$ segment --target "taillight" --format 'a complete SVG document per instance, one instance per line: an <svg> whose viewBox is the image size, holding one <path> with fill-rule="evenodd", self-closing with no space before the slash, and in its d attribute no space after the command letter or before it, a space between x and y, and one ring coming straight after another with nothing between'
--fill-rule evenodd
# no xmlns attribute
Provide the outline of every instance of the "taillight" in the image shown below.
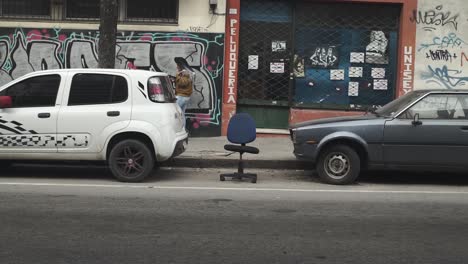
<svg viewBox="0 0 468 264"><path fill-rule="evenodd" d="M165 102L166 100L164 93L163 87L159 78L155 77L148 79L148 92L151 100L157 102Z"/></svg>

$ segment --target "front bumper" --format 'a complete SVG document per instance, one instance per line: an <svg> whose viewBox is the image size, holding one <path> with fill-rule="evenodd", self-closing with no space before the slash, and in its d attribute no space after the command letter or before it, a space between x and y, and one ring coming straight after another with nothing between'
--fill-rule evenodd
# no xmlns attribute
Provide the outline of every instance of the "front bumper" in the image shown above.
<svg viewBox="0 0 468 264"><path fill-rule="evenodd" d="M299 143L294 143L294 152L293 152L297 159L304 160L314 161L315 162L317 155L317 144Z"/></svg>

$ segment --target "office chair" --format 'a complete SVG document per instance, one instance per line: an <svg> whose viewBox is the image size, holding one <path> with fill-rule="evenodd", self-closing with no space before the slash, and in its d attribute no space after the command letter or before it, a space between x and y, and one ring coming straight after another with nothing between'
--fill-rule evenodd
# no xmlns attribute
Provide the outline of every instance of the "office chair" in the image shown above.
<svg viewBox="0 0 468 264"><path fill-rule="evenodd" d="M259 154L259 149L255 147L247 146L245 144L253 142L256 138L256 127L255 122L249 114L245 113L238 113L232 117L230 121L228 126L227 137L230 143L238 144L239 145L227 144L223 148L228 151L238 152L240 155L238 166L238 172L230 174L220 174L220 181L225 181L225 178L230 178L235 179L242 180L242 178L249 178L253 184L257 182L257 174L244 173L244 163L242 157L244 153Z"/></svg>

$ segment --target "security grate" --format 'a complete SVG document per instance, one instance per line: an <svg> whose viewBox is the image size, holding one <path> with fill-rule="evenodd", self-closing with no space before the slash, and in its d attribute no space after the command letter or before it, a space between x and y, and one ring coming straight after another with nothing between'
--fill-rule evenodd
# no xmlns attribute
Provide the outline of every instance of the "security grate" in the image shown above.
<svg viewBox="0 0 468 264"><path fill-rule="evenodd" d="M290 84L289 85L290 62L292 47L292 9L289 1L279 0L269 0L265 1L253 0L241 0L240 44L239 59L239 70L238 74L239 80L238 91L239 103L250 104L272 104L276 105L282 102L287 103L289 98Z"/></svg>
<svg viewBox="0 0 468 264"><path fill-rule="evenodd" d="M295 49L294 64L295 88L293 102L295 107L301 107L341 109L361 109L374 105L384 105L395 97L399 17L401 6L388 4L336 3L326 3L298 2L295 9Z"/></svg>

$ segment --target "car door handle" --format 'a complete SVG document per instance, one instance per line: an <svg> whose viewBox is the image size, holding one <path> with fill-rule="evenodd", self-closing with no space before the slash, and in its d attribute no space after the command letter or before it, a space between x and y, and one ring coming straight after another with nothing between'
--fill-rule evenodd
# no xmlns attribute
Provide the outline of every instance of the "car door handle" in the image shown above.
<svg viewBox="0 0 468 264"><path fill-rule="evenodd" d="M49 113L39 113L38 116L40 118L50 118L51 114Z"/></svg>
<svg viewBox="0 0 468 264"><path fill-rule="evenodd" d="M464 126L460 127L461 130L464 131L468 131L468 126Z"/></svg>
<svg viewBox="0 0 468 264"><path fill-rule="evenodd" d="M111 117L115 117L120 115L120 111L108 111L107 114L107 116Z"/></svg>

